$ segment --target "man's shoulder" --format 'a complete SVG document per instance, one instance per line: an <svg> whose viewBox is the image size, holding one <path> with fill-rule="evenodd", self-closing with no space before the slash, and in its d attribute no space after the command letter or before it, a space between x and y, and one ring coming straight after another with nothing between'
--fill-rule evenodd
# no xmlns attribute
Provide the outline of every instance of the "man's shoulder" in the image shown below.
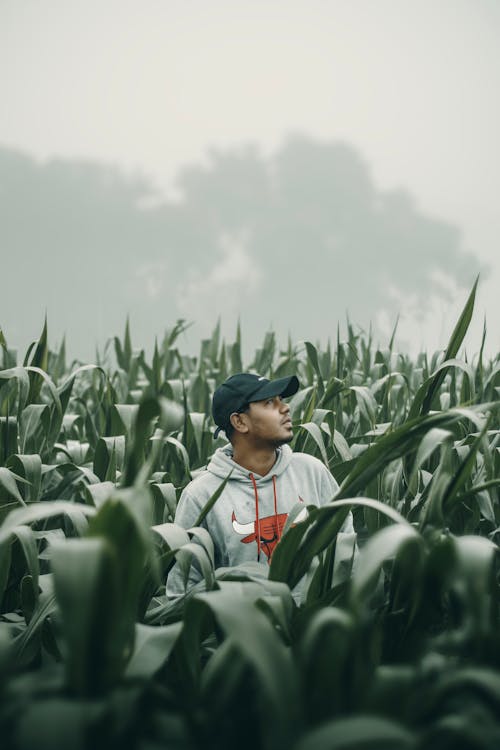
<svg viewBox="0 0 500 750"><path fill-rule="evenodd" d="M212 476L209 471L204 470L195 476L183 489L177 507L175 521L186 528L193 525L195 517L214 493L217 488L217 477Z"/></svg>
<svg viewBox="0 0 500 750"><path fill-rule="evenodd" d="M304 476L306 476L312 481L324 485L331 486L336 490L338 487L338 483L328 467L319 459L309 454L296 452L292 454L291 465Z"/></svg>
<svg viewBox="0 0 500 750"><path fill-rule="evenodd" d="M220 480L205 468L205 469L198 471L191 481L184 487L184 492L190 495L195 496L208 492L213 491L213 488L218 486L222 480Z"/></svg>
<svg viewBox="0 0 500 750"><path fill-rule="evenodd" d="M302 467L311 471L319 472L320 473L329 471L323 462L319 459L307 453L293 452L292 454L290 463L296 467Z"/></svg>
<svg viewBox="0 0 500 750"><path fill-rule="evenodd" d="M226 478L218 475L207 469L203 469L201 470L197 470L196 474L190 482L183 488L183 495L184 495L193 499L205 500L211 497L215 491L219 488Z"/></svg>

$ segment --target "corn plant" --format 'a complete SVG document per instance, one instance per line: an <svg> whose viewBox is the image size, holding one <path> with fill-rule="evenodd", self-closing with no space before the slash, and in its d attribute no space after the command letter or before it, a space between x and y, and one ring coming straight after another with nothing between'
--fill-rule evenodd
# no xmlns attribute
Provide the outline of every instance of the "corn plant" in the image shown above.
<svg viewBox="0 0 500 750"><path fill-rule="evenodd" d="M67 363L65 342L51 350L46 322L20 364L0 330L0 728L7 746L17 749L83 747L124 748L289 747L295 750L338 748L497 748L500 743L500 648L498 570L500 455L499 405L500 358L485 358L485 329L476 358L459 355L473 311L476 283L445 349L412 358L395 350L396 326L386 347L347 320L345 340L337 327L335 344L288 340L282 347L271 330L244 367L239 323L234 342L223 341L219 323L196 357L181 353L178 340L187 323L180 320L154 343L151 358L134 346L129 320L123 338L114 337L92 364ZM294 428L293 449L313 453L330 468L341 488L297 525L292 511L268 570L257 563L215 569L212 540L201 523L224 489L224 482L206 505L192 530L174 524L176 504L184 486L203 469L223 438L214 439L210 411L212 392L228 375L245 368L273 378L296 373L302 385L290 404ZM176 601L167 599L164 581L175 563L187 577L194 560L203 579ZM353 511L360 549L358 556L336 536L349 510Z"/></svg>

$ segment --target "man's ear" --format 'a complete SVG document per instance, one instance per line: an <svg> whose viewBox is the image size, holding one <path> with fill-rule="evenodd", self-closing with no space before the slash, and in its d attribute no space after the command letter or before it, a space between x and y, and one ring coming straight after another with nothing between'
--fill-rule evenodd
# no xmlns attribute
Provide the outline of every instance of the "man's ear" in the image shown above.
<svg viewBox="0 0 500 750"><path fill-rule="evenodd" d="M245 414L241 413L236 413L231 414L230 419L231 424L235 431L243 434L248 432L248 427L245 418Z"/></svg>

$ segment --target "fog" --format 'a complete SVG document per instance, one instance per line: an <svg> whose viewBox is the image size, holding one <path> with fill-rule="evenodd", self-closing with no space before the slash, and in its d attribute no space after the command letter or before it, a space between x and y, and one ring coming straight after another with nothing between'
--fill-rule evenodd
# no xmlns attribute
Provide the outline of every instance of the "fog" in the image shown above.
<svg viewBox="0 0 500 750"><path fill-rule="evenodd" d="M47 312L50 340L55 345L66 333L69 353L87 359L111 336L121 332L129 315L135 345L149 348L178 317L194 322L180 344L193 351L221 318L223 333L231 339L240 318L246 347L254 348L271 326L281 337L327 341L350 319L385 343L399 314L398 346L411 351L444 347L476 274L481 274L477 309L467 347L478 350L484 313L488 322L487 350L498 351L500 328L497 311L500 166L498 87L500 83L499 8L489 1L399 2L224 2L59 2L29 2L0 4L0 325L10 346L23 350L39 333Z"/></svg>
<svg viewBox="0 0 500 750"><path fill-rule="evenodd" d="M97 163L60 160L40 164L25 154L0 150L0 169L6 186L0 208L4 277L15 283L4 283L2 297L4 331L9 341L25 340L30 325L34 337L46 311L50 330L59 340L64 333L75 356L90 356L92 346L121 331L129 314L135 340L146 347L179 317L198 323L196 333L206 337L220 316L226 336L232 334L240 317L247 342L255 346L271 326L283 340L289 332L295 337L325 341L336 336L337 325L349 315L354 323L372 327L383 338L388 320L393 326L400 311L410 309L417 320L436 297L448 304L455 299L450 290L470 287L480 267L477 258L464 251L458 228L419 212L411 195L403 190L385 192L377 189L367 164L353 147L342 143L322 143L300 135L290 137L271 158L262 156L254 146L211 153L208 164L187 166L178 176L178 199L160 203L146 179L127 177L117 169Z"/></svg>

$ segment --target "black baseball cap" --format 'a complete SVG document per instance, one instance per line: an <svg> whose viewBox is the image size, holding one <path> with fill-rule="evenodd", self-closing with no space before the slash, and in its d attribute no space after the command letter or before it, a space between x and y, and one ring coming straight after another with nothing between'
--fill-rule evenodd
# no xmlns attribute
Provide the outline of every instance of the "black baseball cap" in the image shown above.
<svg viewBox="0 0 500 750"><path fill-rule="evenodd" d="M273 380L251 373L238 373L231 376L215 390L212 402L212 415L217 428L214 434L215 439L221 430L225 430L230 424L230 414L240 411L243 406L252 402L259 401L278 396L287 397L296 393L299 388L298 378L294 375Z"/></svg>

